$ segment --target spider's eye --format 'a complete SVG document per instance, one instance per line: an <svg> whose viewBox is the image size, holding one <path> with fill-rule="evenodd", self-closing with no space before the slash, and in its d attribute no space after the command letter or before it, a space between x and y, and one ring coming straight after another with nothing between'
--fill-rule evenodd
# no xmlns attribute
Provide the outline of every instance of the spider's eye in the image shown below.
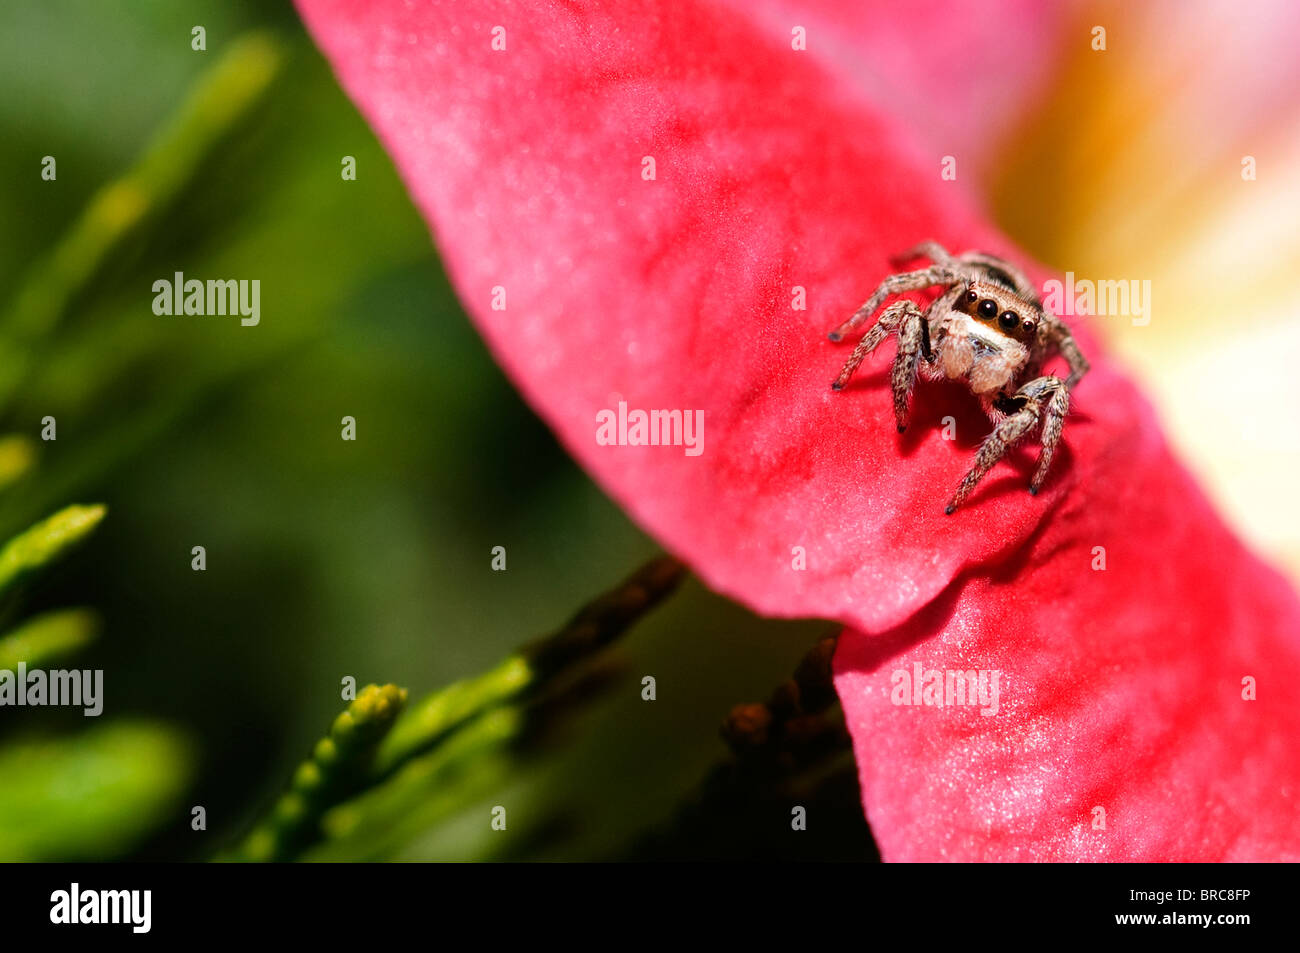
<svg viewBox="0 0 1300 953"><path fill-rule="evenodd" d="M997 303L990 299L983 299L978 306L978 312L983 318L992 319L997 315Z"/></svg>
<svg viewBox="0 0 1300 953"><path fill-rule="evenodd" d="M1033 335L1036 330L1036 325L1034 321L1026 319L1023 325L1024 332L1029 335Z"/></svg>
<svg viewBox="0 0 1300 953"><path fill-rule="evenodd" d="M978 299L978 293L972 290L965 293L964 299L967 305L973 305Z"/></svg>
<svg viewBox="0 0 1300 953"><path fill-rule="evenodd" d="M1019 316L1013 312L1009 311L1004 311L999 317L999 323L1002 329L1007 331L1011 331L1017 328L1020 322Z"/></svg>

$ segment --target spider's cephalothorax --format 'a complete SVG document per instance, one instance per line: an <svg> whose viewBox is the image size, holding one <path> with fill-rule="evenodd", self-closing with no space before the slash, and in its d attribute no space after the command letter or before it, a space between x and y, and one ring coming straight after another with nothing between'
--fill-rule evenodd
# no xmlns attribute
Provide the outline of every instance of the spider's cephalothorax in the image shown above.
<svg viewBox="0 0 1300 953"><path fill-rule="evenodd" d="M954 257L935 241L925 242L894 259L896 265L923 257L931 259L929 268L888 276L855 314L829 335L833 342L868 320L890 295L938 286L944 290L924 312L913 300L898 300L886 308L855 349L831 387L841 390L867 355L891 333L898 333L898 348L891 374L894 409L899 433L907 426L909 396L918 372L931 379L946 378L963 380L978 397L995 425L944 511L952 514L994 464L1028 433L1040 428L1042 451L1029 490L1036 495L1049 469L1069 406L1069 393L1090 367L1064 323L1043 308L1034 287L1016 265L986 253L968 252ZM1071 371L1065 380L1041 373L1044 362L1059 353Z"/></svg>

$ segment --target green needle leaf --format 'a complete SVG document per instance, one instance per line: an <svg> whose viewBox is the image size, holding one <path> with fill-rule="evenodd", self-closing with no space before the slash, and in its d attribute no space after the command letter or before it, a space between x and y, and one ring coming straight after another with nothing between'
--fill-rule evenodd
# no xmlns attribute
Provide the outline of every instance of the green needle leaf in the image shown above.
<svg viewBox="0 0 1300 953"><path fill-rule="evenodd" d="M39 343L59 324L78 295L89 285L115 250L142 228L145 222L175 201L207 158L211 156L239 120L256 107L283 65L284 51L272 34L257 32L238 39L206 75L175 118L125 176L104 186L90 201L82 215L48 256L31 270L0 327L0 349L6 356L0 371L0 407L5 405L33 367Z"/></svg>
<svg viewBox="0 0 1300 953"><path fill-rule="evenodd" d="M27 436L15 434L0 438L0 489L11 485L21 478L30 470L36 459L35 442Z"/></svg>
<svg viewBox="0 0 1300 953"><path fill-rule="evenodd" d="M12 740L0 750L0 862L110 859L123 853L174 811L191 775L188 742L173 729L159 723L118 720L93 727L72 737Z"/></svg>
<svg viewBox="0 0 1300 953"><path fill-rule="evenodd" d="M426 697L399 718L407 693L392 686L366 688L314 749L312 758L297 768L289 792L278 801L269 818L246 839L235 858L262 861L294 857L324 835L334 843L321 849L331 856L341 850L368 856L361 844L394 834L389 828L431 823L452 813L466 798L499 782L507 765L508 749L524 727L526 706L596 655L677 588L687 570L671 557L660 557L643 566L615 587L586 605L558 632L525 646L484 674L461 681Z"/></svg>
<svg viewBox="0 0 1300 953"><path fill-rule="evenodd" d="M42 666L52 661L74 654L92 641L98 633L98 617L88 609L67 609L48 612L26 621L16 628L0 636L0 670L15 670L19 662L25 662L29 668Z"/></svg>
<svg viewBox="0 0 1300 953"><path fill-rule="evenodd" d="M316 836L320 817L327 809L352 792L363 776L378 743L391 727L407 698L406 689L389 684L384 686L368 685L334 722L328 735L317 743L309 760L302 763L294 773L289 791L277 801L268 820L250 834L234 858L258 861L281 860Z"/></svg>
<svg viewBox="0 0 1300 953"><path fill-rule="evenodd" d="M312 861L383 859L392 856L414 837L496 789L510 776L509 748L524 728L525 713L514 705L486 711L463 726L444 743L404 764L391 778L327 812L320 823L325 839L303 858Z"/></svg>
<svg viewBox="0 0 1300 953"><path fill-rule="evenodd" d="M69 506L51 516L10 540L0 551L0 592L4 591L21 577L54 561L90 534L102 520L108 509L102 504Z"/></svg>

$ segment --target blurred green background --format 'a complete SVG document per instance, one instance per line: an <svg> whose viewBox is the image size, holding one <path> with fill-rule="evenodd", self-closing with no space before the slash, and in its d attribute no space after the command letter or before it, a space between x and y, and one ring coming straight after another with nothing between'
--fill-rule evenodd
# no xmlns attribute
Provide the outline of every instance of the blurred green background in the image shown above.
<svg viewBox="0 0 1300 953"><path fill-rule="evenodd" d="M267 811L339 711L341 678L406 686L412 699L490 667L521 643L548 632L658 551L564 454L495 366L450 290L429 237L386 157L306 37L288 3L8 0L0 11L0 308L0 432L34 440L35 463L0 495L0 533L6 539L69 502L105 502L109 515L85 545L5 603L4 628L61 606L91 606L103 622L98 639L67 665L105 669L105 715L89 720L78 710L0 708L0 859L114 858L207 859L238 842ZM433 778L379 837L324 847L328 859L568 859L647 856L644 834L665 829L726 750L717 729L733 704L767 697L829 625L761 620L690 581L602 658L613 677L546 732L514 747L483 786L425 820L413 807L445 794ZM870 848L851 777L824 788L839 824L811 824L808 839L792 842L787 804L726 809L683 855L864 855ZM261 279L261 326L244 329L234 317L155 317L151 283L179 271L190 277ZM95 196L149 155L126 195L142 199L142 215L114 232L114 202ZM241 66L195 108L192 98L248 32ZM270 79L227 118L219 115L261 69ZM509 833L491 831L489 809L509 805ZM490 571L491 547L507 548L508 571ZM640 678L657 677L658 701L642 702ZM356 442L339 439L343 415L357 418ZM207 571L191 571L191 547L206 547ZM43 417L57 418L57 441L39 440ZM191 806L206 808L207 831L191 830ZM190 49L193 26L206 28L206 52ZM340 178L344 155L356 157L357 181ZM57 159L57 180L40 178L45 155Z"/></svg>

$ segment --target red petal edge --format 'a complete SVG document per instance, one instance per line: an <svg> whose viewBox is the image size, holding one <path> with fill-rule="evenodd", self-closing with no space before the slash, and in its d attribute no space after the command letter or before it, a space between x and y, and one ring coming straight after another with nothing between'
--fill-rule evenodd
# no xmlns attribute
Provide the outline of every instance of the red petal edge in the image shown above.
<svg viewBox="0 0 1300 953"><path fill-rule="evenodd" d="M309 29L386 146L435 235L454 283L500 363L581 464L640 523L717 589L769 615L828 617L877 635L846 632L837 660L837 684L854 737L866 806L886 859L1249 859L1295 857L1296 717L1281 694L1295 683L1300 610L1292 593L1233 539L1168 452L1143 399L1087 342L1095 368L1079 389L1054 475L1036 500L1024 492L1034 457L1026 450L998 467L957 515L942 508L990 425L959 387L920 385L908 435L896 435L887 390L887 350L841 395L828 388L849 350L824 338L890 270L889 256L925 237L954 248L1015 252L939 174L939 156L920 150L905 125L819 56L794 50L778 16L755 21L700 1L633 16L574 3L502 10L491 4L298 0ZM892 704L894 670L980 668L1002 672L1000 711ZM598 445L597 414L623 401L632 409L703 411L703 449ZM1258 701L1241 699L1245 677L1258 680ZM955 417L958 440L942 439L943 416ZM1106 548L1106 570L1091 569L1096 546ZM506 50L493 50L493 27L503 27Z"/></svg>

